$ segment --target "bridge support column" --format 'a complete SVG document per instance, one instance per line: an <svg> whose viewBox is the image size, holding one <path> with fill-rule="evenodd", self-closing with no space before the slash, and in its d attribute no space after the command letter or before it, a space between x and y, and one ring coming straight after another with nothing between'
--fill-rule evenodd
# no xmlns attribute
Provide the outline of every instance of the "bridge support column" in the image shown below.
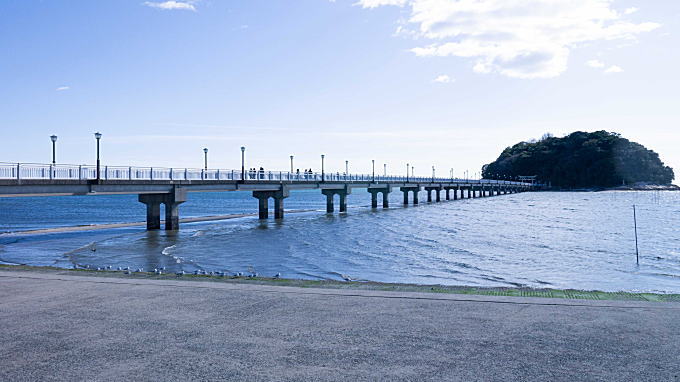
<svg viewBox="0 0 680 382"><path fill-rule="evenodd" d="M452 189L448 188L445 188L445 198L448 202L450 199L450 190Z"/></svg>
<svg viewBox="0 0 680 382"><path fill-rule="evenodd" d="M378 207L378 194L381 193L382 195L382 208L389 208L389 193L391 192L391 188L389 186L384 188L368 188L368 192L371 193L371 207L375 209ZM407 203L407 198L406 201Z"/></svg>
<svg viewBox="0 0 680 382"><path fill-rule="evenodd" d="M146 206L147 211L146 220L147 226L147 230L158 230L161 228L160 207L161 203L162 203L160 195L153 195L146 194L142 195L139 195L139 202L144 203Z"/></svg>
<svg viewBox="0 0 680 382"><path fill-rule="evenodd" d="M415 187L409 186L411 187L402 187L401 186L400 191L402 191L404 195L404 205L408 205L409 197L409 193L413 191L413 204L416 205L419 203L418 194L421 188L418 186L419 187Z"/></svg>
<svg viewBox="0 0 680 382"><path fill-rule="evenodd" d="M260 219L265 220L269 218L269 199L273 198L275 203L274 208L274 219L282 219L284 216L284 199L289 196L289 189L283 188L279 190L265 191L253 191L253 197L258 198L259 211L258 215Z"/></svg>
<svg viewBox="0 0 680 382"><path fill-rule="evenodd" d="M440 192L442 188L441 186L438 186L434 187L424 187L427 192L427 197L428 202L433 202L432 192L436 193L435 194L435 198L433 199L437 202L440 202L441 200Z"/></svg>
<svg viewBox="0 0 680 382"><path fill-rule="evenodd" d="M186 190L176 187L169 193L163 194L140 194L138 197L139 202L144 203L147 207L147 230L157 230L161 228L160 213L160 204L165 204L165 230L175 230L179 229L179 205L186 201Z"/></svg>
<svg viewBox="0 0 680 382"><path fill-rule="evenodd" d="M351 192L351 188L347 187L343 189L322 189L322 194L326 196L327 200L327 213L334 213L334 197L336 194L339 195L340 203L339 211L342 213L347 211L347 197Z"/></svg>
<svg viewBox="0 0 680 382"><path fill-rule="evenodd" d="M368 189L368 192L371 193L371 208L376 209L377 209L378 203L377 197L378 191L376 190Z"/></svg>

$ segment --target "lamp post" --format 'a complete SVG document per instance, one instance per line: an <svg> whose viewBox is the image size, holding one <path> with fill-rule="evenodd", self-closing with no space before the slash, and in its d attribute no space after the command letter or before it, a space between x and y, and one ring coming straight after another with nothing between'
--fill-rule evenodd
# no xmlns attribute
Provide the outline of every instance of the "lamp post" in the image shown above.
<svg viewBox="0 0 680 382"><path fill-rule="evenodd" d="M432 166L432 181L434 184L435 176L435 166Z"/></svg>
<svg viewBox="0 0 680 382"><path fill-rule="evenodd" d="M208 148L204 148L203 150L204 154L204 168L207 173L208 167Z"/></svg>
<svg viewBox="0 0 680 382"><path fill-rule="evenodd" d="M290 170L291 174L295 173L294 172L294 167L293 163L294 157L293 155L290 155L290 167L291 165Z"/></svg>
<svg viewBox="0 0 680 382"><path fill-rule="evenodd" d="M387 177L387 165L385 162L384 167L384 177Z"/></svg>
<svg viewBox="0 0 680 382"><path fill-rule="evenodd" d="M452 167L450 170L450 176L452 183L453 181L454 175L454 171Z"/></svg>
<svg viewBox="0 0 680 382"><path fill-rule="evenodd" d="M414 167L415 166L411 166L411 175L414 179L415 178Z"/></svg>
<svg viewBox="0 0 680 382"><path fill-rule="evenodd" d="M375 182L375 161L373 158L372 163L372 182Z"/></svg>
<svg viewBox="0 0 680 382"><path fill-rule="evenodd" d="M101 178L100 173L100 140L102 136L102 134L98 132L97 131L94 135L96 139L97 145L97 149L96 170L96 181L100 181Z"/></svg>
<svg viewBox="0 0 680 382"><path fill-rule="evenodd" d="M321 181L324 182L325 180L325 174L324 163L325 155L323 154L321 154L321 163L322 177Z"/></svg>
<svg viewBox="0 0 680 382"><path fill-rule="evenodd" d="M246 149L243 145L241 148L242 157L241 176L241 181L245 181L245 149Z"/></svg>
<svg viewBox="0 0 680 382"><path fill-rule="evenodd" d="M56 142L58 137L55 135L51 135L50 138L52 142L52 164L55 165L56 163Z"/></svg>
<svg viewBox="0 0 680 382"><path fill-rule="evenodd" d="M346 171L345 174L348 175L349 175L348 166L349 161L347 159L345 162L346 167Z"/></svg>
<svg viewBox="0 0 680 382"><path fill-rule="evenodd" d="M406 182L410 181L409 180L409 170L410 166L408 162L406 165Z"/></svg>

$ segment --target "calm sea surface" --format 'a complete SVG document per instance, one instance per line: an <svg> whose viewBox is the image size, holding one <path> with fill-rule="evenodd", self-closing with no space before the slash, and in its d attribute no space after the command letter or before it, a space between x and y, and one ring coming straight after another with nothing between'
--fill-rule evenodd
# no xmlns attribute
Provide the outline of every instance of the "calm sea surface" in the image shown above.
<svg viewBox="0 0 680 382"><path fill-rule="evenodd" d="M261 223L254 217L199 223L184 224L178 233L147 232L141 227L81 232L25 235L17 234L0 234L0 262L11 264L50 265L71 268L74 264L93 268L107 266L151 269L165 266L167 271L194 270L241 272L255 272L266 277L278 273L287 278L322 279L342 279L345 274L353 279L389 282L484 286L519 286L680 293L680 192L529 193L401 207L401 192L391 193L392 209L372 211L369 207L370 197L366 191L356 190L349 198L350 207L346 215L325 215L325 200L319 191L294 191L286 201L286 209L310 209L314 212L289 213L283 221ZM121 196L46 197L42 198L0 198L0 232L15 232L24 230L77 225L143 221L146 211L135 195ZM227 193L190 193L188 202L180 206L181 218L256 212L257 201L249 193L231 192ZM640 264L636 265L632 204L637 204Z"/></svg>

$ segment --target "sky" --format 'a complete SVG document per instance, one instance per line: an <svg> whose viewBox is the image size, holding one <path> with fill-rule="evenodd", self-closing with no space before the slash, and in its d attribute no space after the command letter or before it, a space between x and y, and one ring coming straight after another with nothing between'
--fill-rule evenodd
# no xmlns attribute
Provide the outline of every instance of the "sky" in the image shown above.
<svg viewBox="0 0 680 382"><path fill-rule="evenodd" d="M202 168L203 148L207 147L210 168L240 168L240 146L246 146L246 166L285 171L290 168L290 154L295 156L294 168L319 170L323 153L327 171L343 171L347 159L351 172L370 172L372 159L380 173L385 163L390 174L405 174L407 162L414 166L416 175L448 175L452 167L456 176L480 171L481 166L496 159L505 147L549 133L559 137L574 131L614 131L659 153L663 161L680 172L680 0L208 0L182 1L98 0L0 0L0 162L51 162L50 134L58 135L57 162L71 164L95 163L95 131L102 132L101 151L103 165Z"/></svg>

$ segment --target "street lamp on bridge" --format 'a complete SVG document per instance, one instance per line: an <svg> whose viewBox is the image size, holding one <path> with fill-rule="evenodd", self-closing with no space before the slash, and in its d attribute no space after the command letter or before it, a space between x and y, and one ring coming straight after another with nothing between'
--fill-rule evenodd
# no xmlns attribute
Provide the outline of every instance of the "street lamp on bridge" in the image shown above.
<svg viewBox="0 0 680 382"><path fill-rule="evenodd" d="M96 179L98 182L101 178L100 173L100 139L102 138L102 134L98 132L97 131L94 135L96 139L97 145L97 149L96 170Z"/></svg>
<svg viewBox="0 0 680 382"><path fill-rule="evenodd" d="M325 170L324 163L325 155L323 154L321 154L321 163L322 177L321 181L324 182L325 180Z"/></svg>
<svg viewBox="0 0 680 382"><path fill-rule="evenodd" d="M241 181L245 181L245 152L246 148L243 146L239 149L241 149L242 156L241 177Z"/></svg>
<svg viewBox="0 0 680 382"><path fill-rule="evenodd" d="M50 138L52 142L52 164L55 165L56 163L56 146L57 138L59 138L55 135L51 135Z"/></svg>
<svg viewBox="0 0 680 382"><path fill-rule="evenodd" d="M432 182L434 182L435 178L435 166L432 166Z"/></svg>
<svg viewBox="0 0 680 382"><path fill-rule="evenodd" d="M375 182L375 161L373 158L372 163L372 182Z"/></svg>
<svg viewBox="0 0 680 382"><path fill-rule="evenodd" d="M348 166L349 161L347 160L346 159L345 164L346 169L345 174L348 176L349 175Z"/></svg>
<svg viewBox="0 0 680 382"><path fill-rule="evenodd" d="M294 173L294 167L293 163L294 157L293 155L290 155L290 167L291 165L290 170L291 174Z"/></svg>
<svg viewBox="0 0 680 382"><path fill-rule="evenodd" d="M204 156L204 169L207 173L208 167L208 148L203 148Z"/></svg>
<svg viewBox="0 0 680 382"><path fill-rule="evenodd" d="M409 170L410 166L408 162L406 165L406 182L410 181L409 180Z"/></svg>
<svg viewBox="0 0 680 382"><path fill-rule="evenodd" d="M387 165L385 162L384 167L384 177L387 177Z"/></svg>

